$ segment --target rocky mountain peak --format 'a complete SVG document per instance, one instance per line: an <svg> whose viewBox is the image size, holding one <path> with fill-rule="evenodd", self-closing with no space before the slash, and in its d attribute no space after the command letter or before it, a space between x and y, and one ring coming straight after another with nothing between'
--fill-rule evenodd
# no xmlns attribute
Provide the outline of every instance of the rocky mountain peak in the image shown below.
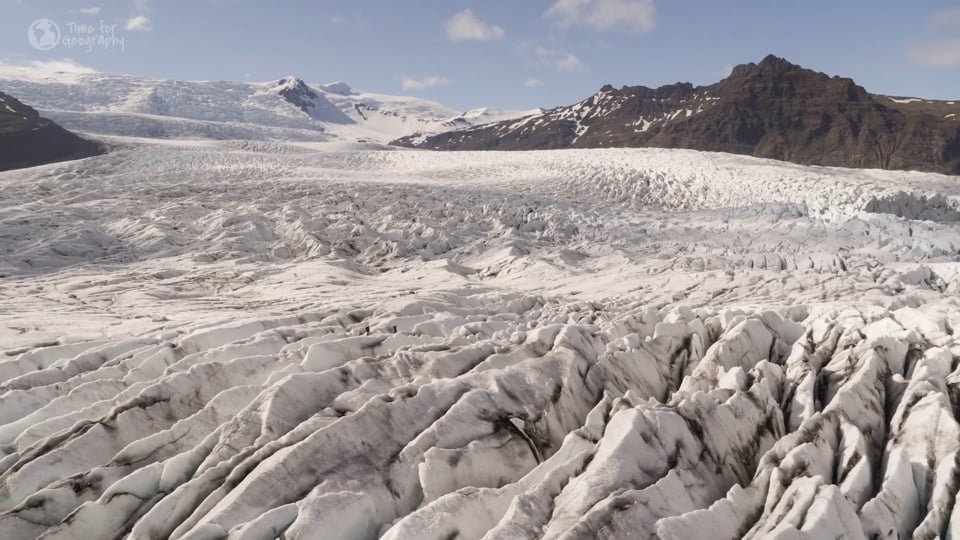
<svg viewBox="0 0 960 540"><path fill-rule="evenodd" d="M97 143L83 139L64 129L48 119L41 117L37 111L9 95L0 91L0 146L4 151L0 156L0 171L92 156L103 153L103 148Z"/></svg>
<svg viewBox="0 0 960 540"><path fill-rule="evenodd" d="M314 102L319 96L316 92L307 85L302 79L293 76L289 76L279 80L275 86L275 90L289 102L303 111L309 114L309 109L313 106Z"/></svg>
<svg viewBox="0 0 960 540"><path fill-rule="evenodd" d="M296 88L303 89L309 89L308 85L303 80L298 77L290 75L281 79L275 84L278 89Z"/></svg>
<svg viewBox="0 0 960 540"><path fill-rule="evenodd" d="M798 65L794 64L783 58L770 54L765 57L758 63L748 63L735 66L728 77L728 79L741 79L755 77L778 77L790 72L802 71L812 75L817 73L811 70L807 70Z"/></svg>
<svg viewBox="0 0 960 540"><path fill-rule="evenodd" d="M854 167L911 169L960 174L960 132L955 111L928 100L918 100L923 106L908 107L906 101L873 96L849 78L837 77L801 67L773 54L756 63L739 64L729 76L713 85L696 87L686 82L652 88L633 85L616 90L610 85L603 86L598 93L571 106L557 108L528 121L482 126L410 141L400 139L396 144L437 149L516 149L612 147L663 147L728 152L811 164Z"/></svg>
<svg viewBox="0 0 960 540"><path fill-rule="evenodd" d="M802 69L801 67L788 61L784 58L771 54L769 54L761 60L757 67L762 70L780 73L787 71L798 69Z"/></svg>
<svg viewBox="0 0 960 540"><path fill-rule="evenodd" d="M271 91L275 92L281 96L288 102L316 120L342 124L350 124L354 121L322 95L311 87L303 80L294 76L289 76L281 79L271 87Z"/></svg>

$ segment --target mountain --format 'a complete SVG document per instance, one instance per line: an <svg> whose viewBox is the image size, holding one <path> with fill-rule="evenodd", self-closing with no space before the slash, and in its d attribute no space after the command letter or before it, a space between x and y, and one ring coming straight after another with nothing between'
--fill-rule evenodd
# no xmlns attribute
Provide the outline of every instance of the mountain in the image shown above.
<svg viewBox="0 0 960 540"><path fill-rule="evenodd" d="M385 142L411 134L428 134L521 116L531 111L501 111L485 114L460 113L436 102L414 97L395 96L359 91L342 82L312 86L294 75L264 83L159 80L132 76L100 74L77 74L54 78L39 76L25 79L23 72L4 72L0 69L0 85L36 106L43 114L69 129L99 134L157 138L190 138L313 141Z"/></svg>
<svg viewBox="0 0 960 540"><path fill-rule="evenodd" d="M296 107L313 119L336 124L351 124L355 122L327 99L311 88L301 79L294 77L286 77L270 89L283 98L287 102Z"/></svg>
<svg viewBox="0 0 960 540"><path fill-rule="evenodd" d="M460 129L485 124L499 122L512 119L540 114L545 111L539 108L525 111L517 111L486 107L466 111L448 120L444 125L456 129Z"/></svg>
<svg viewBox="0 0 960 540"><path fill-rule="evenodd" d="M97 143L83 139L64 129L52 121L41 117L38 112L10 95L0 92L0 167L0 171L20 168L92 156L104 152Z"/></svg>
<svg viewBox="0 0 960 540"><path fill-rule="evenodd" d="M580 103L521 118L422 137L408 137L393 141L396 145L441 150L511 150L610 147L656 147L719 151L816 165L915 170L960 174L960 105L954 102L889 97L870 94L849 78L833 77L807 69L772 55L757 63L735 67L727 78L709 87L680 83L654 89L638 86L616 89L609 85Z"/></svg>

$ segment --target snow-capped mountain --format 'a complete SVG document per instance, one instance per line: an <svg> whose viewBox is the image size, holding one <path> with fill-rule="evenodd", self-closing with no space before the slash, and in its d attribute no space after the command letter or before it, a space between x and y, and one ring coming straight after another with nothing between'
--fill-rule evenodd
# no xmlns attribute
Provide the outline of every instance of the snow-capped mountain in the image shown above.
<svg viewBox="0 0 960 540"><path fill-rule="evenodd" d="M0 87L67 128L90 133L158 138L254 139L259 140L386 142L410 134L428 134L521 116L527 112L483 109L462 113L435 102L417 97L395 96L359 91L342 82L315 86L293 76L265 83L160 80L129 76L101 74L78 74L63 78L36 77L24 80L22 73L0 73Z"/></svg>
<svg viewBox="0 0 960 540"><path fill-rule="evenodd" d="M459 129L525 117L542 114L545 109L538 108L522 111L484 107L467 111L449 119L444 125L452 129Z"/></svg>
<svg viewBox="0 0 960 540"><path fill-rule="evenodd" d="M25 105L13 97L0 92L0 151L0 171L93 156L104 151L97 143L80 138L47 119L40 116L37 111Z"/></svg>
<svg viewBox="0 0 960 540"><path fill-rule="evenodd" d="M593 95L573 105L555 108L542 114L427 136L412 136L395 142L400 145L441 150L521 150L571 148L628 147L684 148L735 153L815 165L920 170L960 175L960 105L953 102L872 95L849 78L827 76L771 55L759 62L736 66L727 78L706 87L683 82L654 88L628 85L619 89L606 85Z"/></svg>
<svg viewBox="0 0 960 540"><path fill-rule="evenodd" d="M287 77L279 81L276 85L269 88L267 93L271 94L275 93L305 113L311 118L323 122L338 124L351 124L355 121L348 116L327 99L311 88L301 79L294 77Z"/></svg>

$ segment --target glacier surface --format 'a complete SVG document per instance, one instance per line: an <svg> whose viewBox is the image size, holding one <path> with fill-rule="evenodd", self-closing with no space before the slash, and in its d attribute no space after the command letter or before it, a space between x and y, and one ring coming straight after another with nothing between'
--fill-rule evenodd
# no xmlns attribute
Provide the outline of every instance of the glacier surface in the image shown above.
<svg viewBox="0 0 960 540"><path fill-rule="evenodd" d="M808 167L722 154L650 149L455 154L376 149L343 143L114 139L106 156L0 174L0 539L545 538L952 538L960 532L960 366L960 262L960 187L955 178L931 174Z"/></svg>

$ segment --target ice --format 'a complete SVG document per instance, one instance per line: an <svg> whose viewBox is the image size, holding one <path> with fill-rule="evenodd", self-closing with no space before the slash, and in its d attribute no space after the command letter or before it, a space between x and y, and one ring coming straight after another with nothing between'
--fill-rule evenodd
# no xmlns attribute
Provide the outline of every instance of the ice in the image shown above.
<svg viewBox="0 0 960 540"><path fill-rule="evenodd" d="M112 150L103 156L0 174L0 538L244 538L489 538L946 538L956 527L959 384L960 190L954 178L934 174L808 167L730 155L658 149L435 153L348 142L147 139L102 136ZM309 87L336 107L360 94L343 83ZM603 114L599 103L584 102L581 114ZM273 82L258 88L263 100L276 98ZM286 78L283 89L303 89L297 78ZM498 113L484 109L464 114L477 119ZM155 108L148 122L170 121ZM147 93L137 104L161 107ZM206 126L230 121L195 119Z"/></svg>
<svg viewBox="0 0 960 540"><path fill-rule="evenodd" d="M342 82L311 85L292 75L272 82L255 83L159 80L130 76L99 74L73 74L67 77L28 77L26 71L5 69L0 65L0 79L5 91L37 109L46 117L69 129L90 134L171 139L192 139L282 141L335 141L387 143L400 137L419 133L428 134L537 114L541 110L517 111L483 108L460 113L441 104L417 97L383 95L357 90Z"/></svg>

